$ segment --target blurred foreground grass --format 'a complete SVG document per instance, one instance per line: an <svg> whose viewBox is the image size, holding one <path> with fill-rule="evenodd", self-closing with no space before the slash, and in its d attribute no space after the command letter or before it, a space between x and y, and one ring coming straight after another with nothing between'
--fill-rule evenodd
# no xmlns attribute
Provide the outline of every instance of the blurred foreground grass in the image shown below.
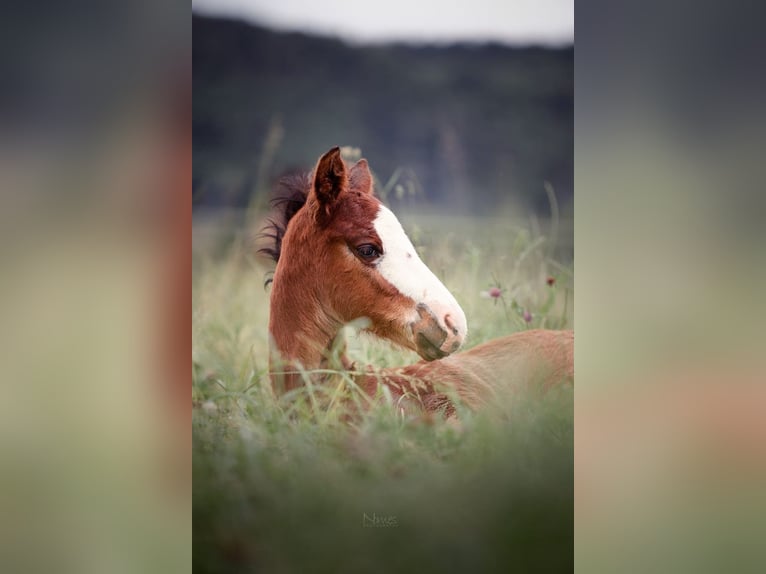
<svg viewBox="0 0 766 574"><path fill-rule="evenodd" d="M395 570L438 571L569 571L573 558L573 412L571 387L543 397L521 397L485 414L462 413L460 426L429 418L408 418L387 405L375 407L353 422L344 422L338 411L313 411L307 403L272 396L268 382L268 292L262 287L266 268L252 258L247 235L232 232L231 220L195 219L193 297L193 502L194 566L200 572L278 571L283 572L350 572ZM507 218L481 219L410 216L401 219L427 265L441 278L463 306L469 321L467 348L504 334L531 327L572 328L572 266L553 260L553 244L536 223L520 222ZM419 359L412 353L349 331L349 355L360 364L387 366L408 364ZM501 290L497 299L486 293L493 286Z"/></svg>

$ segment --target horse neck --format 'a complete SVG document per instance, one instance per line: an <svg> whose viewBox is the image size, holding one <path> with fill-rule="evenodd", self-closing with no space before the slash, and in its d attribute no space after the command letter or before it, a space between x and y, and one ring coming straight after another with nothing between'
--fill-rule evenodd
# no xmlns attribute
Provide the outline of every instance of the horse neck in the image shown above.
<svg viewBox="0 0 766 574"><path fill-rule="evenodd" d="M320 368L330 351L342 324L325 312L319 300L311 295L299 300L289 292L289 286L300 284L298 279L291 277L289 273L285 273L274 283L271 295L269 327L270 339L270 369L272 373L288 371L292 372L299 368L307 370ZM300 385L300 375L287 375L283 382L286 391Z"/></svg>

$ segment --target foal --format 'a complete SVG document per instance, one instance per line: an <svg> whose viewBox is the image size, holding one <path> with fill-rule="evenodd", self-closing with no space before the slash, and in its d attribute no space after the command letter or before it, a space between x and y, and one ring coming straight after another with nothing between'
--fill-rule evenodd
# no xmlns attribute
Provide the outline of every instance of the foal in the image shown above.
<svg viewBox="0 0 766 574"><path fill-rule="evenodd" d="M283 221L272 221L271 232L263 234L274 242L262 250L278 262L272 280L269 329L271 340L270 365L273 383L278 391L292 390L303 383L299 370L321 369L342 325L365 317L367 331L416 352L425 360L405 368L381 370L357 377L356 381L368 394L375 395L380 384L385 385L396 399L415 394L426 411L454 410L449 395L455 393L470 406L476 407L492 398L499 380L510 377L510 385L541 384L545 386L573 378L572 357L573 336L571 332L532 330L490 341L469 351L448 357L460 348L468 332L465 314L451 293L422 262L395 215L373 195L373 180L365 159L348 168L336 146L321 157L311 176L295 181L290 195L282 199Z"/></svg>

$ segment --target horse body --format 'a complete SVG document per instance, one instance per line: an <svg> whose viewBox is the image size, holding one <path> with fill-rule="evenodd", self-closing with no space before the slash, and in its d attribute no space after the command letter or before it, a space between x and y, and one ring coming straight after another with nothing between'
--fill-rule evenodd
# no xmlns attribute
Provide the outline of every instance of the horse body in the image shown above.
<svg viewBox="0 0 766 574"><path fill-rule="evenodd" d="M395 398L416 394L425 410L450 409L450 393L454 392L469 406L477 407L491 398L499 377L511 377L513 385L522 385L534 378L545 386L559 379L572 380L572 333L536 329L496 339L454 356L467 335L467 320L456 299L420 259L393 213L374 196L372 177L365 159L348 168L340 156L340 148L334 148L321 157L310 179L300 180L284 200L283 221L272 221L271 233L264 234L273 240L274 246L262 249L276 260L270 303L271 373L276 390L291 390L303 382L298 370L320 368L331 354L337 333L343 325L365 317L365 330L416 352L425 360L406 367L372 372L357 378L361 388L374 396L380 383L387 386Z"/></svg>
<svg viewBox="0 0 766 574"><path fill-rule="evenodd" d="M430 362L424 361L400 368L385 369L359 377L356 382L370 395L375 396L379 384L386 385L397 402L411 398L407 404L429 412L441 411L448 416L454 414L453 398L457 397L465 405L475 410L491 405L517 393L535 389L545 391L556 385L573 382L573 332L536 329L517 333L494 339L463 352Z"/></svg>

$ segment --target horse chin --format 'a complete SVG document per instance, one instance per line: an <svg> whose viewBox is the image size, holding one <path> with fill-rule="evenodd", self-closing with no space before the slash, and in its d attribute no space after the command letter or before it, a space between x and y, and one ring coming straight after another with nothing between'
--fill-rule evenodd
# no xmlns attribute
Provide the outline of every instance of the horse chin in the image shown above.
<svg viewBox="0 0 766 574"><path fill-rule="evenodd" d="M443 358L451 354L444 351L430 341L423 334L417 334L413 339L409 339L405 341L394 341L395 344L404 349L417 353L421 359L429 362Z"/></svg>
<svg viewBox="0 0 766 574"><path fill-rule="evenodd" d="M441 350L435 343L431 341L422 333L413 333L411 328L401 330L394 333L388 332L384 333L373 328L364 328L361 332L386 341L398 347L417 353L423 360L430 361L436 360L444 357L450 354Z"/></svg>
<svg viewBox="0 0 766 574"><path fill-rule="evenodd" d="M416 351L423 360L430 361L440 359L449 355L450 354L442 350L422 333L418 333L416 337Z"/></svg>

